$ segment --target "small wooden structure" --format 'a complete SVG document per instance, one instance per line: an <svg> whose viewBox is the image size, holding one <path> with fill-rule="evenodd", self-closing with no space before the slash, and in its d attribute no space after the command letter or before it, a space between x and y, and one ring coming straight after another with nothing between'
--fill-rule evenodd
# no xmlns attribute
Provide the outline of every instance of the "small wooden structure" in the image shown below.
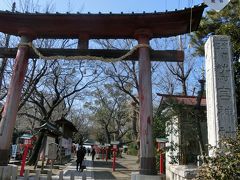
<svg viewBox="0 0 240 180"><path fill-rule="evenodd" d="M40 152L42 157L40 158L43 160L45 160L45 155L48 155L48 151L49 147L48 145L51 143L53 143L57 142L58 138L62 135L62 133L59 129L57 125L51 122L47 122L37 128L34 129L39 132L44 134L44 136L43 144L41 144L41 148L39 149L43 152Z"/></svg>
<svg viewBox="0 0 240 180"><path fill-rule="evenodd" d="M59 126L59 130L62 132L62 136L59 137L59 155L58 159L61 164L65 164L65 163L70 161L71 159L72 144L73 134L74 132L78 132L78 131L74 125L73 124L73 123L62 117L61 119L55 121L55 123Z"/></svg>
<svg viewBox="0 0 240 180"><path fill-rule="evenodd" d="M168 135L167 137L168 141L166 145L169 149L166 153L166 177L172 179L170 178L174 176L171 174L176 174L176 177L183 174L189 177L197 174L197 167L198 159L201 155L202 151L207 154L207 148L206 144L208 144L207 133L208 135L207 129L206 106L206 97L202 98L200 103L196 101L198 97L194 96L171 95L161 94L157 94L163 97L160 105L169 118L168 122L166 124L166 132ZM196 105L199 103L199 109L196 109Z"/></svg>

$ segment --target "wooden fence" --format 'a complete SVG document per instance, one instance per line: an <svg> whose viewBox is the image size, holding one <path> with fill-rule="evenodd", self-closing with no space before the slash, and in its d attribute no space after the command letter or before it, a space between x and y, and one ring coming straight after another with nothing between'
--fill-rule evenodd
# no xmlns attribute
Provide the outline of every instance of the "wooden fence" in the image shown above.
<svg viewBox="0 0 240 180"><path fill-rule="evenodd" d="M47 171L47 174L44 174L44 175L39 172L41 172L40 170L36 170L35 173L30 175L30 171L27 169L25 170L24 175L23 177L19 177L18 174L17 166L15 165L11 165L7 166L0 166L0 180L64 180L66 179L75 180L75 176L76 176L74 172L69 175L71 176L64 176L63 171L61 171L60 170L59 175L52 175L52 171L50 170ZM84 170L81 174L81 178L82 180L86 180L86 171ZM79 175L77 178L79 179Z"/></svg>

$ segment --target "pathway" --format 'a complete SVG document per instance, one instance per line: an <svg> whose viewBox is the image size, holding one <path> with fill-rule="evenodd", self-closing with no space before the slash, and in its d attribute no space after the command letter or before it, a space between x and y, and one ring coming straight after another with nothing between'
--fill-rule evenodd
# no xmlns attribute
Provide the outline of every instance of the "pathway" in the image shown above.
<svg viewBox="0 0 240 180"><path fill-rule="evenodd" d="M117 158L116 163L116 168L114 173L112 170L112 160L108 160L108 162L104 161L106 160L99 159L92 162L90 156L86 156L84 162L87 168L82 172L76 171L76 159L74 159L64 167L60 169L62 169L63 170L64 180L69 180L71 179L71 175L73 176L74 174L74 180L83 180L85 175L86 180L116 180L114 179L124 180L131 179L131 172L135 172L138 171L139 164L136 163L138 157L134 156L126 155L124 153L123 158ZM51 179L55 180L59 179L58 175L53 175ZM45 176L41 176L40 180L45 180L47 179L46 174ZM23 180L24 178L19 176L17 180ZM34 180L33 176L28 179L30 180Z"/></svg>
<svg viewBox="0 0 240 180"><path fill-rule="evenodd" d="M116 168L114 173L112 170L112 159L107 162L104 160L100 159L93 162L92 163L91 158L90 156L86 156L85 162L87 167L85 171L87 179L114 179L131 179L131 172L136 171L138 171L138 167L139 165L135 162L137 161L137 157L136 156L124 155L123 158L117 158L116 163ZM82 173L76 171L76 164L74 160L71 165L67 166L64 170L64 175L66 175L70 176L70 173L74 173L76 175L82 175Z"/></svg>

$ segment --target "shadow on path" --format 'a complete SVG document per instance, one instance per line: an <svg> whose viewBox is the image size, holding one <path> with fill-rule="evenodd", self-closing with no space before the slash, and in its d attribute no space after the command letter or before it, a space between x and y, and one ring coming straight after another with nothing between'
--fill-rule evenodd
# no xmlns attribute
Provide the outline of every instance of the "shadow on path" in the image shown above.
<svg viewBox="0 0 240 180"><path fill-rule="evenodd" d="M85 159L84 158L83 165L85 165L87 167L92 167L93 166L92 163L93 165L92 161ZM76 170L76 161L72 161L70 165L71 167L75 167Z"/></svg>
<svg viewBox="0 0 240 180"><path fill-rule="evenodd" d="M107 171L93 171L94 177L94 179L117 179L111 172Z"/></svg>
<svg viewBox="0 0 240 180"><path fill-rule="evenodd" d="M91 160L85 159L84 161L84 165L86 165L86 169L84 172L87 178L91 177L89 178L100 179L118 179L114 174L112 171L112 162L111 160L107 162L105 161L97 160L93 162ZM74 161L72 161L68 169L64 172L64 176L69 176L72 174L77 177L77 176L81 177L83 174L83 172L77 171L76 170L76 162ZM116 172L121 171L128 171L127 167L124 166L117 162L116 163Z"/></svg>
<svg viewBox="0 0 240 180"><path fill-rule="evenodd" d="M70 175L78 176L82 177L83 176L83 172L77 171L76 168L76 161L72 161L70 165L69 167L68 165L68 169L64 172L64 176L72 176ZM86 169L84 172L86 177L88 177L93 178L93 174L92 170ZM83 165L84 165L88 168L92 168L92 162L90 160L86 160L85 158Z"/></svg>
<svg viewBox="0 0 240 180"><path fill-rule="evenodd" d="M107 161L94 161L93 163L93 167L108 168L112 168L112 162L110 161L105 162ZM116 162L115 167L117 168L128 169L126 167Z"/></svg>
<svg viewBox="0 0 240 180"><path fill-rule="evenodd" d="M83 174L84 173L79 171L73 170L67 170L64 174L64 176L70 176L72 174L75 176L82 176ZM92 172L88 171L83 172L85 173L87 177L89 177L93 178L92 175L93 177Z"/></svg>

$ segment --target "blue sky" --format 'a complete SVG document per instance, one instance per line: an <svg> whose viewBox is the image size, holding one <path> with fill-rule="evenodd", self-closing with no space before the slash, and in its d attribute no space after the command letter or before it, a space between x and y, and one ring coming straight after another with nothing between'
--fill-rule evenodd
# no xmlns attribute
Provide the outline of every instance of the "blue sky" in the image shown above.
<svg viewBox="0 0 240 180"><path fill-rule="evenodd" d="M111 12L115 13L126 12L126 13L134 11L135 12L144 12L142 11L151 12L155 11L162 12L160 11L170 10L181 9L185 7L189 7L195 5L201 4L204 0L25 0L29 4L33 3L39 5L37 6L42 8L46 7L46 4L51 4L53 8L53 11L64 12L76 12L78 11L84 13L89 12L96 13L101 12L106 13ZM11 4L15 1L13 0L0 0L0 10L11 10ZM15 0L17 7L21 6L20 5L22 0Z"/></svg>

